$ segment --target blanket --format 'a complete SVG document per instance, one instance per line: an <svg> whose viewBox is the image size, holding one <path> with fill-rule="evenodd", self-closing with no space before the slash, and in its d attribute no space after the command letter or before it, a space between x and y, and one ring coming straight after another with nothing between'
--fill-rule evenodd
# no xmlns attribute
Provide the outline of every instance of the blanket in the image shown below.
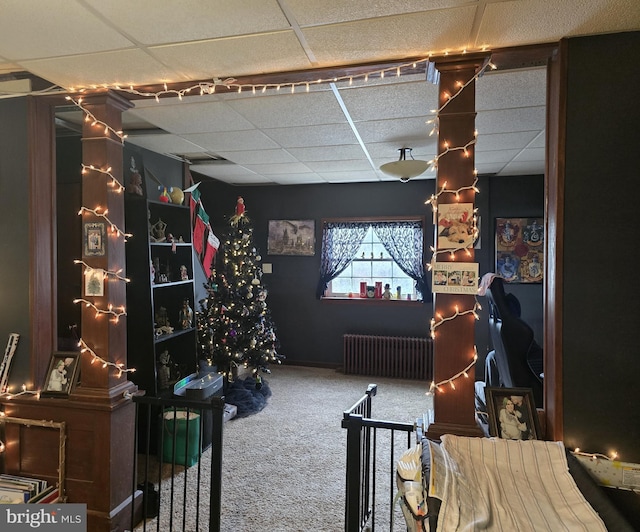
<svg viewBox="0 0 640 532"><path fill-rule="evenodd" d="M564 531L607 532L603 522L578 489L569 472L563 442L527 441L490 438L470 438L443 434L441 448L446 468L446 477L442 493L442 503L438 519L438 530L455 531L475 531L479 530L496 531L516 530L521 531Z"/></svg>

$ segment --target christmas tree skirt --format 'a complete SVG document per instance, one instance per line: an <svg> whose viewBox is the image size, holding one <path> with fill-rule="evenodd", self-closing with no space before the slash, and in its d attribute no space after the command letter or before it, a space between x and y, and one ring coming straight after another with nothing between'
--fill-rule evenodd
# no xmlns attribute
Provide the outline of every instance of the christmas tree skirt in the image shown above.
<svg viewBox="0 0 640 532"><path fill-rule="evenodd" d="M237 408L236 418L246 417L259 412L266 406L267 400L272 394L269 386L266 380L263 378L257 388L255 377L250 376L243 379L240 378L228 383L225 393L225 403L235 405Z"/></svg>

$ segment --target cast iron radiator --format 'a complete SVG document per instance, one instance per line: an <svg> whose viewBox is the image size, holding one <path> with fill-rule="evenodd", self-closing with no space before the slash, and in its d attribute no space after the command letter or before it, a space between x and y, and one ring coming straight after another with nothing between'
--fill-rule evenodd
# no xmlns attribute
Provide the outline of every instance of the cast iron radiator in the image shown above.
<svg viewBox="0 0 640 532"><path fill-rule="evenodd" d="M351 334L344 334L344 373L349 374L355 374L419 380L431 380L432 366L433 351L431 339L415 337L397 337Z"/></svg>

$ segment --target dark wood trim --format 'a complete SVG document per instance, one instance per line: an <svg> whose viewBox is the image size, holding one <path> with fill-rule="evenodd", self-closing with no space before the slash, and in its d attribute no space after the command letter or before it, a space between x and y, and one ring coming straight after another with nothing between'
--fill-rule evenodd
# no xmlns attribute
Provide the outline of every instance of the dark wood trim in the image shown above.
<svg viewBox="0 0 640 532"><path fill-rule="evenodd" d="M27 100L28 104L28 170L30 257L30 332L31 338L30 371L33 384L37 388L43 381L48 365L51 352L57 348L57 289L55 281L57 274L55 211L56 199L54 107L51 101L30 96Z"/></svg>
<svg viewBox="0 0 640 532"><path fill-rule="evenodd" d="M547 146L545 192L546 240L546 264L544 296L544 399L546 438L560 442L563 438L563 367L562 363L563 353L562 329L563 325L563 250L564 228L564 196L567 90L567 40L562 40L559 46L558 53L551 58L547 71Z"/></svg>
<svg viewBox="0 0 640 532"><path fill-rule="evenodd" d="M427 61L434 62L450 62L454 60L466 61L474 54L492 57L490 61L501 70L529 68L536 66L544 66L557 47L557 42L516 47L500 48L492 50L453 54L447 56L426 54L421 56L413 56L389 60L332 67L270 73L233 78L232 87L221 84L216 85L216 93L237 92L238 85L255 86L271 86L309 83L311 85L317 84L319 78L325 82L352 77L355 78L367 75L372 79L379 78L381 71L400 69L401 74L425 74ZM211 84L213 79L204 79L170 84L170 89L176 91L185 90L200 83ZM161 83L135 87L138 91L156 94L164 91L165 87ZM123 96L131 100L146 99L150 97L122 92ZM175 97L175 93L159 94L159 97Z"/></svg>

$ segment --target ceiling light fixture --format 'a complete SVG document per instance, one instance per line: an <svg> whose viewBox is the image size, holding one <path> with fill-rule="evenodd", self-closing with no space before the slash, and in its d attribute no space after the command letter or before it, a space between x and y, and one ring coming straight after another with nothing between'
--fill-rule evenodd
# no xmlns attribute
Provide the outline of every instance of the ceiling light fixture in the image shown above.
<svg viewBox="0 0 640 532"><path fill-rule="evenodd" d="M426 161L413 159L412 148L401 148L398 150L400 153L399 159L400 160L384 164L379 168L382 172L391 176L399 178L401 182L406 182L415 177L425 172L428 168L430 163ZM411 159L407 159L407 151L410 158Z"/></svg>

